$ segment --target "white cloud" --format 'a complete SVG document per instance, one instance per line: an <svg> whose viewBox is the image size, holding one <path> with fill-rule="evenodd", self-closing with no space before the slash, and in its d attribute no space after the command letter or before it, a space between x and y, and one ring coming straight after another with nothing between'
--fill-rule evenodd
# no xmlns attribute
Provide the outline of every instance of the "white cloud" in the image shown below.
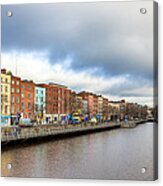
<svg viewBox="0 0 163 186"><path fill-rule="evenodd" d="M15 51L11 53L2 53L1 58L1 67L12 71L14 75L17 70L17 75L25 79L33 79L36 83L43 82L53 82L66 85L66 86L77 91L85 90L95 92L99 94L103 92L110 90L107 94L106 92L105 95L112 99L122 99L118 95L120 91L134 94L135 93L142 93L142 97L127 97L127 100L131 100L135 102L139 101L141 103L151 104L152 98L152 89L148 87L142 87L140 88L136 87L131 90L123 89L123 87L134 85L129 76L115 76L108 78L104 76L96 76L96 68L93 69L89 68L83 71L76 71L71 68L72 58L68 56L67 58L61 61L54 61L52 65L48 59L48 51L26 53L20 52L19 53ZM149 96L148 98L143 98L143 91L148 92ZM113 97L112 90L118 90Z"/></svg>

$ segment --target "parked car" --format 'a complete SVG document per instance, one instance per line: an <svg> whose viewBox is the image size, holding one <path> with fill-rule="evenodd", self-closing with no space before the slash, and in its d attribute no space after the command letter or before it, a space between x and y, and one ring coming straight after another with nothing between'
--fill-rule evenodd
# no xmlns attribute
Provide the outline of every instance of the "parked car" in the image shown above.
<svg viewBox="0 0 163 186"><path fill-rule="evenodd" d="M72 119L73 124L78 124L82 123L82 115L76 112L76 113L73 114Z"/></svg>
<svg viewBox="0 0 163 186"><path fill-rule="evenodd" d="M92 124L96 124L97 123L97 119L94 117L92 117L90 121Z"/></svg>
<svg viewBox="0 0 163 186"><path fill-rule="evenodd" d="M27 118L22 118L24 119L20 119L19 126L22 127L32 127L34 124L31 119Z"/></svg>

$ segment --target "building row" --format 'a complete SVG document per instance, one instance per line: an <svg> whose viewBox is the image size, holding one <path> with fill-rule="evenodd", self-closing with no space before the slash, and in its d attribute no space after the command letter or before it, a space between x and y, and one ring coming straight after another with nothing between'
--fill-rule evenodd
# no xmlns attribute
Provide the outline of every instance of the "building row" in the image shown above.
<svg viewBox="0 0 163 186"><path fill-rule="evenodd" d="M77 93L65 86L54 83L47 83L49 84L42 83L38 84L30 80L23 80L19 77L15 76L10 72L7 72L6 69L2 69L1 72L1 123L4 124L13 125L17 121L17 117L20 115L24 122L30 119L30 121L41 123L52 123L66 119L68 115L72 114L77 112L84 116L88 116L90 118L94 116L97 118L105 120L111 117L118 117L119 114L123 118L127 108L127 103L123 100L117 102L109 101L108 98L104 98L102 95L98 95L91 92L84 91Z"/></svg>

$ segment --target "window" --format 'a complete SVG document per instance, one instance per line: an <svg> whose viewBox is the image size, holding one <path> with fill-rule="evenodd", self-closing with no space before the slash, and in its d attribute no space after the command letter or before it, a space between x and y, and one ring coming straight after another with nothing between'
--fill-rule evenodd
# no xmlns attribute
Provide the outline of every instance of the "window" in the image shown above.
<svg viewBox="0 0 163 186"><path fill-rule="evenodd" d="M30 90L31 88L32 87L28 85L28 89Z"/></svg>
<svg viewBox="0 0 163 186"><path fill-rule="evenodd" d="M26 88L24 87L26 86L22 85L22 89Z"/></svg>
<svg viewBox="0 0 163 186"><path fill-rule="evenodd" d="M24 110L24 103L21 104L21 109Z"/></svg>
<svg viewBox="0 0 163 186"><path fill-rule="evenodd" d="M3 78L1 78L1 82L3 82Z"/></svg>
<svg viewBox="0 0 163 186"><path fill-rule="evenodd" d="M6 78L5 77L5 82L8 83L8 79Z"/></svg>
<svg viewBox="0 0 163 186"><path fill-rule="evenodd" d="M19 105L16 109L16 112L20 112Z"/></svg>
<svg viewBox="0 0 163 186"><path fill-rule="evenodd" d="M36 94L38 94L38 88L36 91Z"/></svg>
<svg viewBox="0 0 163 186"><path fill-rule="evenodd" d="M28 98L30 99L31 98L31 94L28 94Z"/></svg>
<svg viewBox="0 0 163 186"><path fill-rule="evenodd" d="M8 97L9 96L5 95L5 102L8 102Z"/></svg>
<svg viewBox="0 0 163 186"><path fill-rule="evenodd" d="M41 94L43 94L43 90L42 89Z"/></svg>
<svg viewBox="0 0 163 186"><path fill-rule="evenodd" d="M9 87L5 86L5 92L8 92L8 88Z"/></svg>
<svg viewBox="0 0 163 186"><path fill-rule="evenodd" d="M19 85L21 83L18 81L16 81L16 85Z"/></svg>
<svg viewBox="0 0 163 186"><path fill-rule="evenodd" d="M11 99L12 103L14 103L14 97L13 95Z"/></svg>
<svg viewBox="0 0 163 186"><path fill-rule="evenodd" d="M15 90L13 87L11 91L13 94Z"/></svg>
<svg viewBox="0 0 163 186"><path fill-rule="evenodd" d="M19 97L16 97L16 103L19 103Z"/></svg>
<svg viewBox="0 0 163 186"><path fill-rule="evenodd" d="M36 104L35 107L36 111L38 111L38 104Z"/></svg>
<svg viewBox="0 0 163 186"><path fill-rule="evenodd" d="M36 97L36 102L38 102L38 97Z"/></svg>
<svg viewBox="0 0 163 186"><path fill-rule="evenodd" d="M5 109L5 114L7 114L8 106L6 104Z"/></svg>
<svg viewBox="0 0 163 186"><path fill-rule="evenodd" d="M41 98L41 102L45 101L44 100L42 96Z"/></svg>
<svg viewBox="0 0 163 186"><path fill-rule="evenodd" d="M16 93L19 93L20 91L20 89L18 87L16 90Z"/></svg>
<svg viewBox="0 0 163 186"><path fill-rule="evenodd" d="M1 103L3 103L4 101L4 95L1 95ZM3 104L1 104L1 105L2 105ZM2 110L2 109L1 108L1 110Z"/></svg>
<svg viewBox="0 0 163 186"><path fill-rule="evenodd" d="M3 86L1 84L1 92L3 92Z"/></svg>
<svg viewBox="0 0 163 186"><path fill-rule="evenodd" d="M16 81L12 80L12 84L15 84L15 82Z"/></svg>
<svg viewBox="0 0 163 186"><path fill-rule="evenodd" d="M29 118L33 117L32 116L32 113L29 113Z"/></svg>
<svg viewBox="0 0 163 186"><path fill-rule="evenodd" d="M11 110L12 113L14 113L14 105L12 105Z"/></svg>
<svg viewBox="0 0 163 186"><path fill-rule="evenodd" d="M42 104L41 106L41 111L45 110L44 109L44 106Z"/></svg>
<svg viewBox="0 0 163 186"><path fill-rule="evenodd" d="M28 109L31 109L31 103L28 103Z"/></svg>
<svg viewBox="0 0 163 186"><path fill-rule="evenodd" d="M24 98L24 93L23 94L22 92L21 97Z"/></svg>

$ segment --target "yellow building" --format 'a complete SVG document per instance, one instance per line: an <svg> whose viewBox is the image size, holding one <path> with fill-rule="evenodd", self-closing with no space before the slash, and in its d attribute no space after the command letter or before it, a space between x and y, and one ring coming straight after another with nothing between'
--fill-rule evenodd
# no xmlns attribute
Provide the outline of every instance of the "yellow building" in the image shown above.
<svg viewBox="0 0 163 186"><path fill-rule="evenodd" d="M1 71L1 125L10 125L11 115L11 107L10 109L11 103L11 75L7 73L6 72L6 71L7 70L3 69Z"/></svg>
<svg viewBox="0 0 163 186"><path fill-rule="evenodd" d="M125 113L126 106L127 102L126 104L125 100L121 100L119 101L109 101L108 105L108 109L110 120L113 115L115 119L116 118L122 120L123 120Z"/></svg>

